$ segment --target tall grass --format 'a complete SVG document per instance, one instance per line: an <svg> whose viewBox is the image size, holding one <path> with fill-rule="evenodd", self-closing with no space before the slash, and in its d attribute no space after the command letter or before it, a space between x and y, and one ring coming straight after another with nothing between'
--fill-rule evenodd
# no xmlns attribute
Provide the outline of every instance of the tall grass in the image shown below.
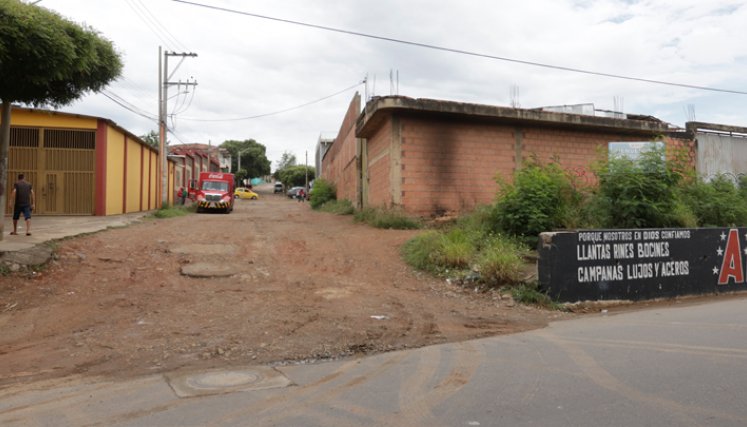
<svg viewBox="0 0 747 427"><path fill-rule="evenodd" d="M365 208L354 213L354 221L365 223L376 228L389 229L416 229L421 228L421 224L419 220L409 217L403 213L398 211L376 208Z"/></svg>
<svg viewBox="0 0 747 427"><path fill-rule="evenodd" d="M458 277L462 276L479 277L478 281L489 286L500 286L521 283L525 256L529 251L515 238L495 233L489 224L491 219L488 211L481 209L469 216L461 219L452 227L441 231L429 230L414 237L403 245L401 252L404 260L410 265L418 269L438 274L445 274Z"/></svg>
<svg viewBox="0 0 747 427"><path fill-rule="evenodd" d="M344 199L342 200L331 200L321 205L318 209L323 212L331 213L339 215L352 215L355 211L355 210L352 204L349 200Z"/></svg>
<svg viewBox="0 0 747 427"><path fill-rule="evenodd" d="M154 217L160 219L170 218L182 216L195 212L197 206L193 204L188 206L174 206L166 208L162 208L156 211L151 215Z"/></svg>

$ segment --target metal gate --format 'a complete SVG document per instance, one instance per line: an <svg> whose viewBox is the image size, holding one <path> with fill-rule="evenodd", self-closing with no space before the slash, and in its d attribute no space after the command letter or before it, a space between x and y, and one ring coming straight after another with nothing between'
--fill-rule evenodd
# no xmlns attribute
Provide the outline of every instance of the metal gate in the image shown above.
<svg viewBox="0 0 747 427"><path fill-rule="evenodd" d="M95 130L48 129L11 127L11 134L8 171L8 204L5 209L6 213L11 213L9 206L10 193L19 173L23 173L32 185L36 196L36 214L60 215L94 215L95 143Z"/></svg>

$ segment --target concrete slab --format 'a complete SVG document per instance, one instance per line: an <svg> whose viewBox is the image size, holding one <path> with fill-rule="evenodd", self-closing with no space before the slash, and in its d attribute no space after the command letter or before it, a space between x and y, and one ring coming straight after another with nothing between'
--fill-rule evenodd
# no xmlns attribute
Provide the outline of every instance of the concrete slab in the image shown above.
<svg viewBox="0 0 747 427"><path fill-rule="evenodd" d="M105 216L36 216L31 218L31 236L26 236L25 231L25 224L22 219L18 224L18 235L9 235L12 229L12 219L9 215L4 217L4 234L0 243L0 262L5 264L16 263L22 265L38 265L47 262L52 252L45 249L38 249L45 243L65 238L101 231L109 228L122 227L140 221L151 212L139 212L129 214ZM43 254L48 254L44 260L38 257L46 256Z"/></svg>
<svg viewBox="0 0 747 427"><path fill-rule="evenodd" d="M178 397L189 397L245 391L249 391L287 387L293 383L280 372L270 367L258 366L239 370L214 370L195 373L170 373L165 375L170 386Z"/></svg>
<svg viewBox="0 0 747 427"><path fill-rule="evenodd" d="M231 265L203 262L201 263L188 264L181 267L181 274L186 276L198 278L225 277L232 276L238 273L238 269Z"/></svg>

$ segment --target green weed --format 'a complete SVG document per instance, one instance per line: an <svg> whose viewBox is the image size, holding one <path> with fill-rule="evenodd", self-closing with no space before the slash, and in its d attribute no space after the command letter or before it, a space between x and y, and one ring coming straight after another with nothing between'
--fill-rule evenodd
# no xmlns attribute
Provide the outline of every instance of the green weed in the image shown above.
<svg viewBox="0 0 747 427"><path fill-rule="evenodd" d="M511 288L512 297L516 302L527 305L533 305L547 309L558 310L563 310L563 306L552 300L547 294L543 293L538 289L536 284L521 284Z"/></svg>
<svg viewBox="0 0 747 427"><path fill-rule="evenodd" d="M430 272L435 273L442 269L439 260L442 249L443 241L440 233L432 230L419 234L406 242L401 249L401 253L405 262L417 269Z"/></svg>
<svg viewBox="0 0 747 427"><path fill-rule="evenodd" d="M328 201L320 206L319 209L320 211L340 215L352 215L355 211L355 210L352 204L349 200L344 199L342 200L332 200Z"/></svg>
<svg viewBox="0 0 747 427"><path fill-rule="evenodd" d="M314 209L319 209L325 204L336 199L336 189L334 184L322 178L319 178L314 181L314 185L310 195L310 206Z"/></svg>
<svg viewBox="0 0 747 427"><path fill-rule="evenodd" d="M180 206L176 206L159 209L152 214L153 217L160 219L170 218L184 216L195 211L196 207L191 205L186 207Z"/></svg>
<svg viewBox="0 0 747 427"><path fill-rule="evenodd" d="M521 245L514 240L504 236L490 237L480 252L476 260L477 270L480 272L483 282L494 285L518 283L522 278L522 274L524 263L524 258L528 251Z"/></svg>
<svg viewBox="0 0 747 427"><path fill-rule="evenodd" d="M376 228L389 229L417 229L421 227L421 223L416 219L409 217L403 213L398 211L375 208L365 208L354 213L354 220L357 222L362 222L367 224Z"/></svg>

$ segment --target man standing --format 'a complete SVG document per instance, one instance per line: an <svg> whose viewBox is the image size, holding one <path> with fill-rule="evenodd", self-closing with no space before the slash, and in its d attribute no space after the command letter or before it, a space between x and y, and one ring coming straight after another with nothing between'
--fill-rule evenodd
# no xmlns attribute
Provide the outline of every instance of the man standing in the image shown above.
<svg viewBox="0 0 747 427"><path fill-rule="evenodd" d="M9 234L16 235L17 233L17 224L21 214L23 213L26 225L26 235L31 236L30 225L31 211L33 210L35 203L35 196L31 184L24 179L24 174L18 174L18 180L15 184L10 198L13 211L13 231Z"/></svg>

